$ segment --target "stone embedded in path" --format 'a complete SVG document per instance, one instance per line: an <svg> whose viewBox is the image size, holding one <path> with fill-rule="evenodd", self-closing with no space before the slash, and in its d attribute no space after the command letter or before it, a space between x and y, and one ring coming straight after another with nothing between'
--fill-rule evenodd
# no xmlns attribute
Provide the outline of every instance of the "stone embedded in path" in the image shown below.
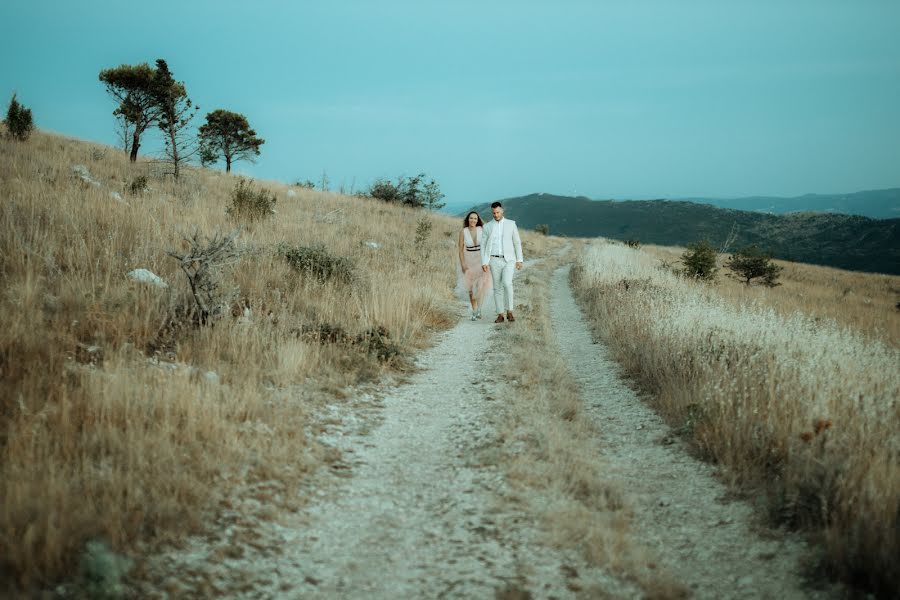
<svg viewBox="0 0 900 600"><path fill-rule="evenodd" d="M168 286L164 280L152 272L146 269L140 268L131 271L126 275L131 279L140 283L148 284L160 288L167 288Z"/></svg>

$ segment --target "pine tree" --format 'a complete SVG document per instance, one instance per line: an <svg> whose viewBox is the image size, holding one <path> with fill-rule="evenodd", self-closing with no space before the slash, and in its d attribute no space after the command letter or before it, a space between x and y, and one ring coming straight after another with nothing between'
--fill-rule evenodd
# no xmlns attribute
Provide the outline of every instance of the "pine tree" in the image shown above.
<svg viewBox="0 0 900 600"><path fill-rule="evenodd" d="M773 287L781 284L776 281L783 268L771 262L772 257L771 253L764 252L755 245L751 245L735 252L724 265L734 273L733 277L749 286L753 279L761 278L764 286Z"/></svg>
<svg viewBox="0 0 900 600"><path fill-rule="evenodd" d="M31 110L18 102L15 92L10 101L7 112L5 123L11 136L15 139L22 141L27 139L34 128L32 114Z"/></svg>
<svg viewBox="0 0 900 600"><path fill-rule="evenodd" d="M246 160L253 161L254 157L260 155L260 146L265 143L249 125L248 119L244 115L220 109L206 114L206 123L200 127L199 132L201 148L201 163L210 164L216 161L221 157L226 161L226 173L230 172L233 160Z"/></svg>

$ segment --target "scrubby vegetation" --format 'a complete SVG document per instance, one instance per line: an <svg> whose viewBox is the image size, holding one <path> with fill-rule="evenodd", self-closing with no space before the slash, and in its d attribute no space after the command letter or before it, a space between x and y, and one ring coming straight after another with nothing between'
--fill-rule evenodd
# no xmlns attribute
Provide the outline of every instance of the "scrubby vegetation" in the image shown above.
<svg viewBox="0 0 900 600"><path fill-rule="evenodd" d="M710 281L714 280L717 272L716 262L717 252L709 242L705 240L687 245L687 250L681 255L681 261L684 266L684 273L688 278Z"/></svg>
<svg viewBox="0 0 900 600"><path fill-rule="evenodd" d="M239 221L252 222L269 217L275 213L275 206L278 198L271 192L263 188L255 188L252 182L242 178L236 184L231 194L230 202L226 208L226 214Z"/></svg>
<svg viewBox="0 0 900 600"><path fill-rule="evenodd" d="M23 141L29 137L34 127L32 113L30 109L18 102L16 94L13 94L8 106L6 116L4 122L11 137L16 140Z"/></svg>
<svg viewBox="0 0 900 600"><path fill-rule="evenodd" d="M363 195L381 200L388 203L399 204L411 207L424 208L431 210L438 210L445 205L441 200L445 197L435 179L427 180L425 173L420 173L412 177L399 176L396 183L383 179L377 179Z"/></svg>

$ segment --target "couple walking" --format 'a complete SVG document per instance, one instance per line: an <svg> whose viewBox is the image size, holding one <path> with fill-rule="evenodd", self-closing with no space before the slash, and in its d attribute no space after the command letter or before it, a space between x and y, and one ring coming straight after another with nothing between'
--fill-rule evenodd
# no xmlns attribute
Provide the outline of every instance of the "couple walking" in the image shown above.
<svg viewBox="0 0 900 600"><path fill-rule="evenodd" d="M476 211L470 211L464 220L464 227L459 236L459 257L461 268L460 285L468 294L472 309L471 320L481 319L481 308L489 290L493 287L495 307L498 313L495 323L512 322L516 320L513 314L513 273L523 267L522 247L517 227L514 221L505 218L501 202L491 204L493 219L485 225Z"/></svg>

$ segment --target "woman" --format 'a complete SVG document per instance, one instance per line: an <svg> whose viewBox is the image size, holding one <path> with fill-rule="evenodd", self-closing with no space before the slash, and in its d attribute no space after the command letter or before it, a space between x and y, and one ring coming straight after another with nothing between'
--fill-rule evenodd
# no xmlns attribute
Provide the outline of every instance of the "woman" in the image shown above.
<svg viewBox="0 0 900 600"><path fill-rule="evenodd" d="M483 270L481 264L481 258L480 245L483 233L482 229L483 223L477 211L470 211L464 219L464 227L459 236L458 246L459 258L461 270L459 274L458 288L462 291L467 292L472 309L471 320L480 319L482 302L492 287L492 281L490 273Z"/></svg>

